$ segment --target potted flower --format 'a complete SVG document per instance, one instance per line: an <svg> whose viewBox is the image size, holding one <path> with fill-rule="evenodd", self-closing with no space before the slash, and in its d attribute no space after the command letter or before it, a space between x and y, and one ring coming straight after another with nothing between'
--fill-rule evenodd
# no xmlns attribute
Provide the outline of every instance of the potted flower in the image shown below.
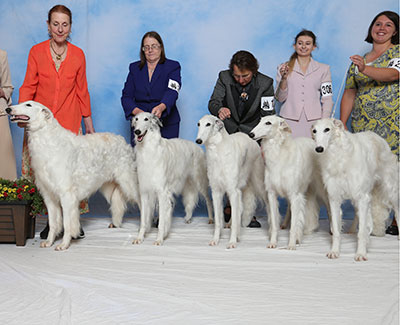
<svg viewBox="0 0 400 325"><path fill-rule="evenodd" d="M27 238L33 238L35 234L35 219L36 215L40 214L44 211L45 207L43 200L36 186L30 181L24 178L20 178L13 181L0 178L0 242L15 242L19 246L24 246Z"/></svg>

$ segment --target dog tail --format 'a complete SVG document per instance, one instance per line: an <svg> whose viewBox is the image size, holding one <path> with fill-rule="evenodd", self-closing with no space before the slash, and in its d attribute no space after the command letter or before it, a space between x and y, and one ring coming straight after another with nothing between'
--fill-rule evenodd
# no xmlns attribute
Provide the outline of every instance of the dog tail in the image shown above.
<svg viewBox="0 0 400 325"><path fill-rule="evenodd" d="M122 194L122 193L117 184L113 183L105 183L100 190L110 205L110 208L112 216L112 224L117 227L121 227L123 216L125 212L126 208L126 202Z"/></svg>

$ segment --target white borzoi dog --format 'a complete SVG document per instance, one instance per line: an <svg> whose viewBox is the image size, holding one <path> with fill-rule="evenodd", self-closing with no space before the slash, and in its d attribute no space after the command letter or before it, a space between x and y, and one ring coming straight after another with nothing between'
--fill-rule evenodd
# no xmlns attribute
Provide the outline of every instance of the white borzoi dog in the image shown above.
<svg viewBox="0 0 400 325"><path fill-rule="evenodd" d="M174 195L182 194L183 202L185 209L185 222L190 223L193 211L198 201L198 193L202 195L206 201L209 219L212 223L212 204L208 194L208 185L204 152L192 142L180 138L168 139L162 138L160 132L161 122L155 115L145 112L136 115L132 120L132 125L135 129L136 153L139 184L141 196L141 217L139 233L137 239L132 243L139 244L144 240L145 233L150 229L154 209L158 201L159 213L158 235L154 245L161 245L168 234L171 226L174 203Z"/></svg>
<svg viewBox="0 0 400 325"><path fill-rule="evenodd" d="M391 151L385 140L376 134L369 131L353 134L345 130L342 121L331 118L317 121L312 128L312 135L315 142L315 149L319 156L319 160L323 181L329 196L331 219L332 244L331 251L326 255L330 258L338 258L340 253L340 239L342 211L341 204L345 199L349 199L353 202L359 222L357 251L355 257L356 261L367 260L367 247L369 236L372 232L376 235L385 235L385 224L388 217L388 209L394 209L397 221L399 221L399 198L398 165L396 157Z"/></svg>
<svg viewBox="0 0 400 325"><path fill-rule="evenodd" d="M312 140L308 138L292 138L290 128L286 121L278 116L273 115L261 118L259 123L248 135L255 140L261 140L261 145L264 157L265 167L265 172L264 183L268 194L270 229L270 239L269 248L275 248L277 245L277 240L280 218L278 202L278 196L286 198L288 202L288 207L291 213L291 224L288 248L292 250L296 249L296 242L300 243L302 238L303 234L309 234L318 228L319 210L319 206L316 195L317 191L314 187L318 181L318 177L319 173L316 169L316 154L314 150L314 144Z"/></svg>
<svg viewBox="0 0 400 325"><path fill-rule="evenodd" d="M65 250L70 246L71 238L78 236L80 232L79 211L79 202L99 190L111 205L112 218L114 225L120 225L126 206L126 201L139 202L139 197L136 170L131 167L135 165L134 152L130 146L123 137L109 133L99 133L84 135L77 135L61 126L55 118L50 110L41 104L33 101L28 101L8 108L7 112L11 117L11 121L27 123L28 145L35 177L35 182L38 187L46 205L48 212L50 230L46 241L41 242L41 247L50 247L54 242L57 235L64 229L62 243L56 246L56 250Z"/></svg>
<svg viewBox="0 0 400 325"><path fill-rule="evenodd" d="M255 210L258 196L265 204L267 199L262 180L263 170L263 165L260 147L245 134L240 132L229 135L226 130L222 121L216 117L211 115L205 115L198 123L198 132L196 143L205 145L207 162L207 172L212 192L215 220L215 227L213 239L208 243L213 246L218 244L223 226L223 198L226 193L230 201L232 213L231 220L231 231L229 243L227 248L235 248L239 239L240 229L241 223L244 227L248 225Z"/></svg>

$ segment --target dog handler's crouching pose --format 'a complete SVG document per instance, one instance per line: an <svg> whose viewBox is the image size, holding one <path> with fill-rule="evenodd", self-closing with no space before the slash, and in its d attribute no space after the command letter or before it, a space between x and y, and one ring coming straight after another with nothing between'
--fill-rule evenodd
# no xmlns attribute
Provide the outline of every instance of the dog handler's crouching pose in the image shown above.
<svg viewBox="0 0 400 325"><path fill-rule="evenodd" d="M273 79L257 71L259 67L257 59L248 51L241 50L235 53L231 59L229 69L220 72L213 92L208 104L209 112L223 120L226 129L229 134L240 132L248 134L259 122L262 116L275 114L274 105L274 98ZM224 208L225 221L229 222L231 211L229 204ZM255 218L250 222L249 227L261 227L260 223Z"/></svg>
<svg viewBox="0 0 400 325"><path fill-rule="evenodd" d="M50 9L47 20L49 39L32 47L29 54L26 74L24 82L19 91L19 103L31 100L37 101L50 109L61 126L77 134L82 133L81 122L83 117L86 133L95 133L91 116L90 99L87 85L85 56L82 50L68 42L69 35L71 31L72 15L71 10L62 5L57 5ZM25 132L22 159L22 175L27 178L34 178L30 165L30 160L28 151L26 134ZM88 201L82 201L80 207L81 213L88 212ZM40 234L42 239L48 238L49 224ZM80 238L85 237L82 228Z"/></svg>

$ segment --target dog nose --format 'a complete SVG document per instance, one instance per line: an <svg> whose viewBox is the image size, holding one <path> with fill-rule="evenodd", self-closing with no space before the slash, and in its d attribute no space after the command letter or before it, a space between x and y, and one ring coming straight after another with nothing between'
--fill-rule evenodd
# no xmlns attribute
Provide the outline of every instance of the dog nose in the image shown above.
<svg viewBox="0 0 400 325"><path fill-rule="evenodd" d="M316 147L315 149L317 153L322 153L324 150L324 148L320 146Z"/></svg>
<svg viewBox="0 0 400 325"><path fill-rule="evenodd" d="M202 144L202 140L200 139L196 139L195 143L196 142L198 144Z"/></svg>
<svg viewBox="0 0 400 325"><path fill-rule="evenodd" d="M11 108L7 107L5 110L7 113L8 114L12 113L11 112Z"/></svg>
<svg viewBox="0 0 400 325"><path fill-rule="evenodd" d="M255 134L251 132L247 135L251 138L254 138Z"/></svg>
<svg viewBox="0 0 400 325"><path fill-rule="evenodd" d="M141 133L142 132L138 129L137 129L133 132L137 135L140 135Z"/></svg>

